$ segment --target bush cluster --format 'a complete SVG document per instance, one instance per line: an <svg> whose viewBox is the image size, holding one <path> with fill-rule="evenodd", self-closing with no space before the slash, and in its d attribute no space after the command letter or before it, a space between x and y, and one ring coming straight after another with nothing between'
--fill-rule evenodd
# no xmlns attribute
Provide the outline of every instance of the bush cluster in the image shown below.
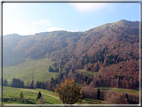
<svg viewBox="0 0 142 107"><path fill-rule="evenodd" d="M9 102L9 101L13 102L17 102L21 104L37 104L35 103L37 102L32 99L26 99L20 100L22 99L15 97L11 97L13 98L3 98L3 102Z"/></svg>
<svg viewBox="0 0 142 107"><path fill-rule="evenodd" d="M93 89L89 87L84 88L82 90L83 98L91 98L95 99L106 100L104 101L108 104L139 104L139 95L137 94L132 94L124 92L122 93L114 91L102 90L97 89Z"/></svg>

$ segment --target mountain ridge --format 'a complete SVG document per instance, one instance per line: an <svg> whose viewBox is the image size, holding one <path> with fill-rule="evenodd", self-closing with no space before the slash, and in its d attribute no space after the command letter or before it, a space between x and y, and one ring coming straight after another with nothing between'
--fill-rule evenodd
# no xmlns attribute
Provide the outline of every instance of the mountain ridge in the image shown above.
<svg viewBox="0 0 142 107"><path fill-rule="evenodd" d="M69 71L71 70L73 70L70 74L79 69L85 69L86 71L97 72L102 72L101 68L109 67L113 65L117 66L116 69L122 61L127 62L128 60L128 66L130 62L132 64L134 60L138 61L139 57L139 22L135 21L133 22L124 20L120 20L120 21L113 23L105 24L91 29L83 32L77 32L57 31L51 32L37 33L34 35L27 36L20 39L16 41L14 45L12 45L8 48L7 44L11 43L10 38L8 43L4 42L4 67L14 66L10 64L15 60L8 57L11 55L16 58L16 56L23 57L23 58L40 59L40 57L44 58L48 58L55 62L56 63L49 65L60 69L59 72L64 74L67 79ZM20 63L20 61L16 63L15 64L15 65ZM6 40L5 39L5 35L4 37L4 41L8 41ZM77 76L82 75L80 74L76 74ZM21 58L21 64L23 61ZM126 78L128 78L127 75Z"/></svg>
<svg viewBox="0 0 142 107"><path fill-rule="evenodd" d="M108 25L114 24L118 24L118 26L120 22L120 25L125 25L125 23L133 22L137 24L140 22L138 21L130 21L123 19L122 19L116 22L108 23L94 27L90 29L89 30L90 30L93 29L103 26ZM36 33L33 35L40 34L48 33L52 33L63 32L61 31L65 32L71 32L73 31L64 30L60 30L60 31L56 31L46 32L42 32ZM15 33L11 34L7 34L3 36L11 36L9 35L13 36L11 35L16 35L19 36L17 35L22 36L26 36L24 37L29 36L33 36L31 35L22 35ZM83 31L75 31L78 32L85 32L89 31L87 30Z"/></svg>

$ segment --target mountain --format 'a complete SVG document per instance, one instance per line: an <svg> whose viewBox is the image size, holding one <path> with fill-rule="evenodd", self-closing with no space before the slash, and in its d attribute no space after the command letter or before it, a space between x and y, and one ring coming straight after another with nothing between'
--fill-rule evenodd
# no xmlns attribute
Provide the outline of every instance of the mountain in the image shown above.
<svg viewBox="0 0 142 107"><path fill-rule="evenodd" d="M50 66L54 66L54 70L57 66L60 69L59 72L64 74L66 79L70 74L74 74L74 78L78 78L76 76L82 74L78 74L77 70L84 69L89 72L98 72L98 76L90 77L92 82L90 86L99 82L97 77L102 73L99 72L106 72L101 69L109 68L115 65L116 69L121 63L131 63L135 62L137 66L137 64L139 57L139 21L133 21L121 20L114 23L108 23L91 29L83 32L75 32L61 31L47 32L37 33L34 35L22 36L14 34L15 35L7 35L3 37L4 45L3 43L4 51L4 68L15 67L14 71L18 65L22 63L25 63L25 59L38 60L48 58L55 62L50 65L47 68ZM5 70L4 77L9 78L6 76L9 72L13 73L13 70ZM133 73L138 72L138 68L132 71ZM110 74L112 75L117 75L118 78L117 72ZM122 80L129 77L128 76L124 76ZM132 74L129 78L133 78ZM126 72L130 72L127 69ZM11 78L15 77L13 75ZM18 76L21 78L23 76ZM138 75L138 73L135 74ZM107 84L102 84L105 85Z"/></svg>

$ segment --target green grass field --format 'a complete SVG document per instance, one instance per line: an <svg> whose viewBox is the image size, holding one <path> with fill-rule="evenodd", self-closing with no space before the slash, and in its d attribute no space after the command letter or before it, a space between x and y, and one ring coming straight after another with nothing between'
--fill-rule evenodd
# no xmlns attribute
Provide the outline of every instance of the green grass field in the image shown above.
<svg viewBox="0 0 142 107"><path fill-rule="evenodd" d="M100 88L102 90L114 91L121 92L125 92L133 94L139 94L139 90L137 89L128 89L120 88L116 88L104 87L97 87Z"/></svg>
<svg viewBox="0 0 142 107"><path fill-rule="evenodd" d="M29 98L33 100L37 103L39 102L36 100L39 90L40 91L43 97L43 99L47 102L44 104L62 104L61 100L60 102L58 95L57 97L54 92L42 89L30 89L20 88L16 88L4 86L3 89L3 98L15 98L15 97L19 98L19 95L22 90L24 97ZM81 103L90 104L105 104L105 101L101 100L86 98L85 98L79 102L75 103L76 104L83 104ZM2 103L6 104L20 104L20 102L16 101L9 101L5 102ZM50 95L52 96L49 96Z"/></svg>
<svg viewBox="0 0 142 107"><path fill-rule="evenodd" d="M105 104L105 101L103 100L95 99L89 98L85 98L81 100L80 100L74 104Z"/></svg>
<svg viewBox="0 0 142 107"><path fill-rule="evenodd" d="M36 88L38 89L34 89L32 90L38 91L49 94L51 95L59 98L60 97L56 96L57 95L53 92L48 90L40 89Z"/></svg>
<svg viewBox="0 0 142 107"><path fill-rule="evenodd" d="M119 88L121 89L117 88L113 88L115 89L111 89L109 90L121 92L125 92L133 94L139 94L139 90L129 89L123 89Z"/></svg>
<svg viewBox="0 0 142 107"><path fill-rule="evenodd" d="M84 70L86 69L82 69L77 71L85 73L85 75L90 75L94 77L95 74L96 76L98 72L88 71Z"/></svg>
<svg viewBox="0 0 142 107"><path fill-rule="evenodd" d="M12 98L16 97L19 98L19 95L22 90L24 97L32 99L36 101L36 104L37 103L39 102L37 101L36 100L37 96L38 96L38 92L40 91L43 97L43 98L46 102L46 104L61 104L61 101L59 99L55 99L58 98L54 93L55 92L47 91L49 90L39 89L30 89L18 88L8 87L4 86L3 89L3 98L10 98L14 97ZM4 104L20 104L17 102L4 102ZM49 96L50 95L57 97L56 98Z"/></svg>
<svg viewBox="0 0 142 107"><path fill-rule="evenodd" d="M26 58L25 60L26 61L18 65L9 67L4 67L3 70L3 78L8 80L12 80L13 78L17 78L22 80L26 82L26 81L30 81L31 83L32 79L32 78L36 81L49 81L51 78L52 77L54 78L55 77L57 73L53 72L49 72L48 70L50 65L54 62L52 61L51 60L47 58L35 59Z"/></svg>
<svg viewBox="0 0 142 107"><path fill-rule="evenodd" d="M16 88L4 86L3 89L3 98L12 98L16 97L19 98L19 95L22 90L24 97L29 98L33 100L37 103L39 102L36 99L39 91L40 91L43 97L43 99L47 102L44 104L62 104L61 100L60 102L58 95L57 97L56 94L53 92L48 90L40 89L32 89L20 88ZM105 104L105 101L103 100L93 99L89 98L85 98L80 101L75 103L76 104ZM138 94L139 92L138 90L126 89L117 88L99 87L101 90L109 90L107 91L111 90L114 91L125 92L134 94ZM4 102L4 104L19 104L21 103L14 101L16 102L12 101L6 101L8 102Z"/></svg>
<svg viewBox="0 0 142 107"><path fill-rule="evenodd" d="M85 103L90 104L105 104L105 101L103 100L94 99L88 98L84 98Z"/></svg>

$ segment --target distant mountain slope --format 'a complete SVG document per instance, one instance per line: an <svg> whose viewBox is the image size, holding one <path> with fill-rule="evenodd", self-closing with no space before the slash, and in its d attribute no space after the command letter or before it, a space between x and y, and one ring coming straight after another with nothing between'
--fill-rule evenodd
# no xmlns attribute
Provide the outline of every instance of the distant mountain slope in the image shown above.
<svg viewBox="0 0 142 107"><path fill-rule="evenodd" d="M21 55L20 57L14 50L13 52L13 48L17 46L19 41L25 38L26 38L26 37L18 35L19 34L8 34L10 35L3 36L3 65L6 66L12 66L16 64L16 65L19 64L19 63L24 61L24 60ZM16 61L14 60L19 59Z"/></svg>
<svg viewBox="0 0 142 107"><path fill-rule="evenodd" d="M43 58L34 60L34 59L27 58L26 57L25 62L19 64L19 65L8 67L4 67L3 71L3 75L5 79L12 80L14 78L20 78L20 79L25 81L29 81L31 82L33 78L36 81L49 81L51 78L52 77L54 78L57 74L57 72L49 72L49 65L50 67L53 63L53 61L51 61L51 60L47 58Z"/></svg>
<svg viewBox="0 0 142 107"><path fill-rule="evenodd" d="M18 66L18 64L26 62L25 58L29 58L33 60L39 60L42 58L48 58L52 60L53 61L55 61L53 65L55 65L59 67L60 68L60 72L65 72L66 76L67 76L69 71L72 69L72 70L83 69L94 72L99 72L102 67L108 67L112 65L116 64L116 67L120 62L124 61L124 62L132 60L133 62L134 60L138 61L139 57L139 22L135 21L133 22L125 20L121 20L119 21L114 23L110 23L99 26L83 32L73 32L61 31L47 32L37 33L34 35L23 36L17 35L13 36L8 35L4 36L4 67L17 66ZM4 70L6 76L9 73L7 68ZM16 69L11 70L11 73L16 71L21 69ZM24 66L25 68L30 66L26 65L28 66ZM18 76L22 79L24 77ZM42 68L40 72L43 72ZM15 58L18 56L20 58ZM21 70L21 72L25 72L23 71Z"/></svg>

